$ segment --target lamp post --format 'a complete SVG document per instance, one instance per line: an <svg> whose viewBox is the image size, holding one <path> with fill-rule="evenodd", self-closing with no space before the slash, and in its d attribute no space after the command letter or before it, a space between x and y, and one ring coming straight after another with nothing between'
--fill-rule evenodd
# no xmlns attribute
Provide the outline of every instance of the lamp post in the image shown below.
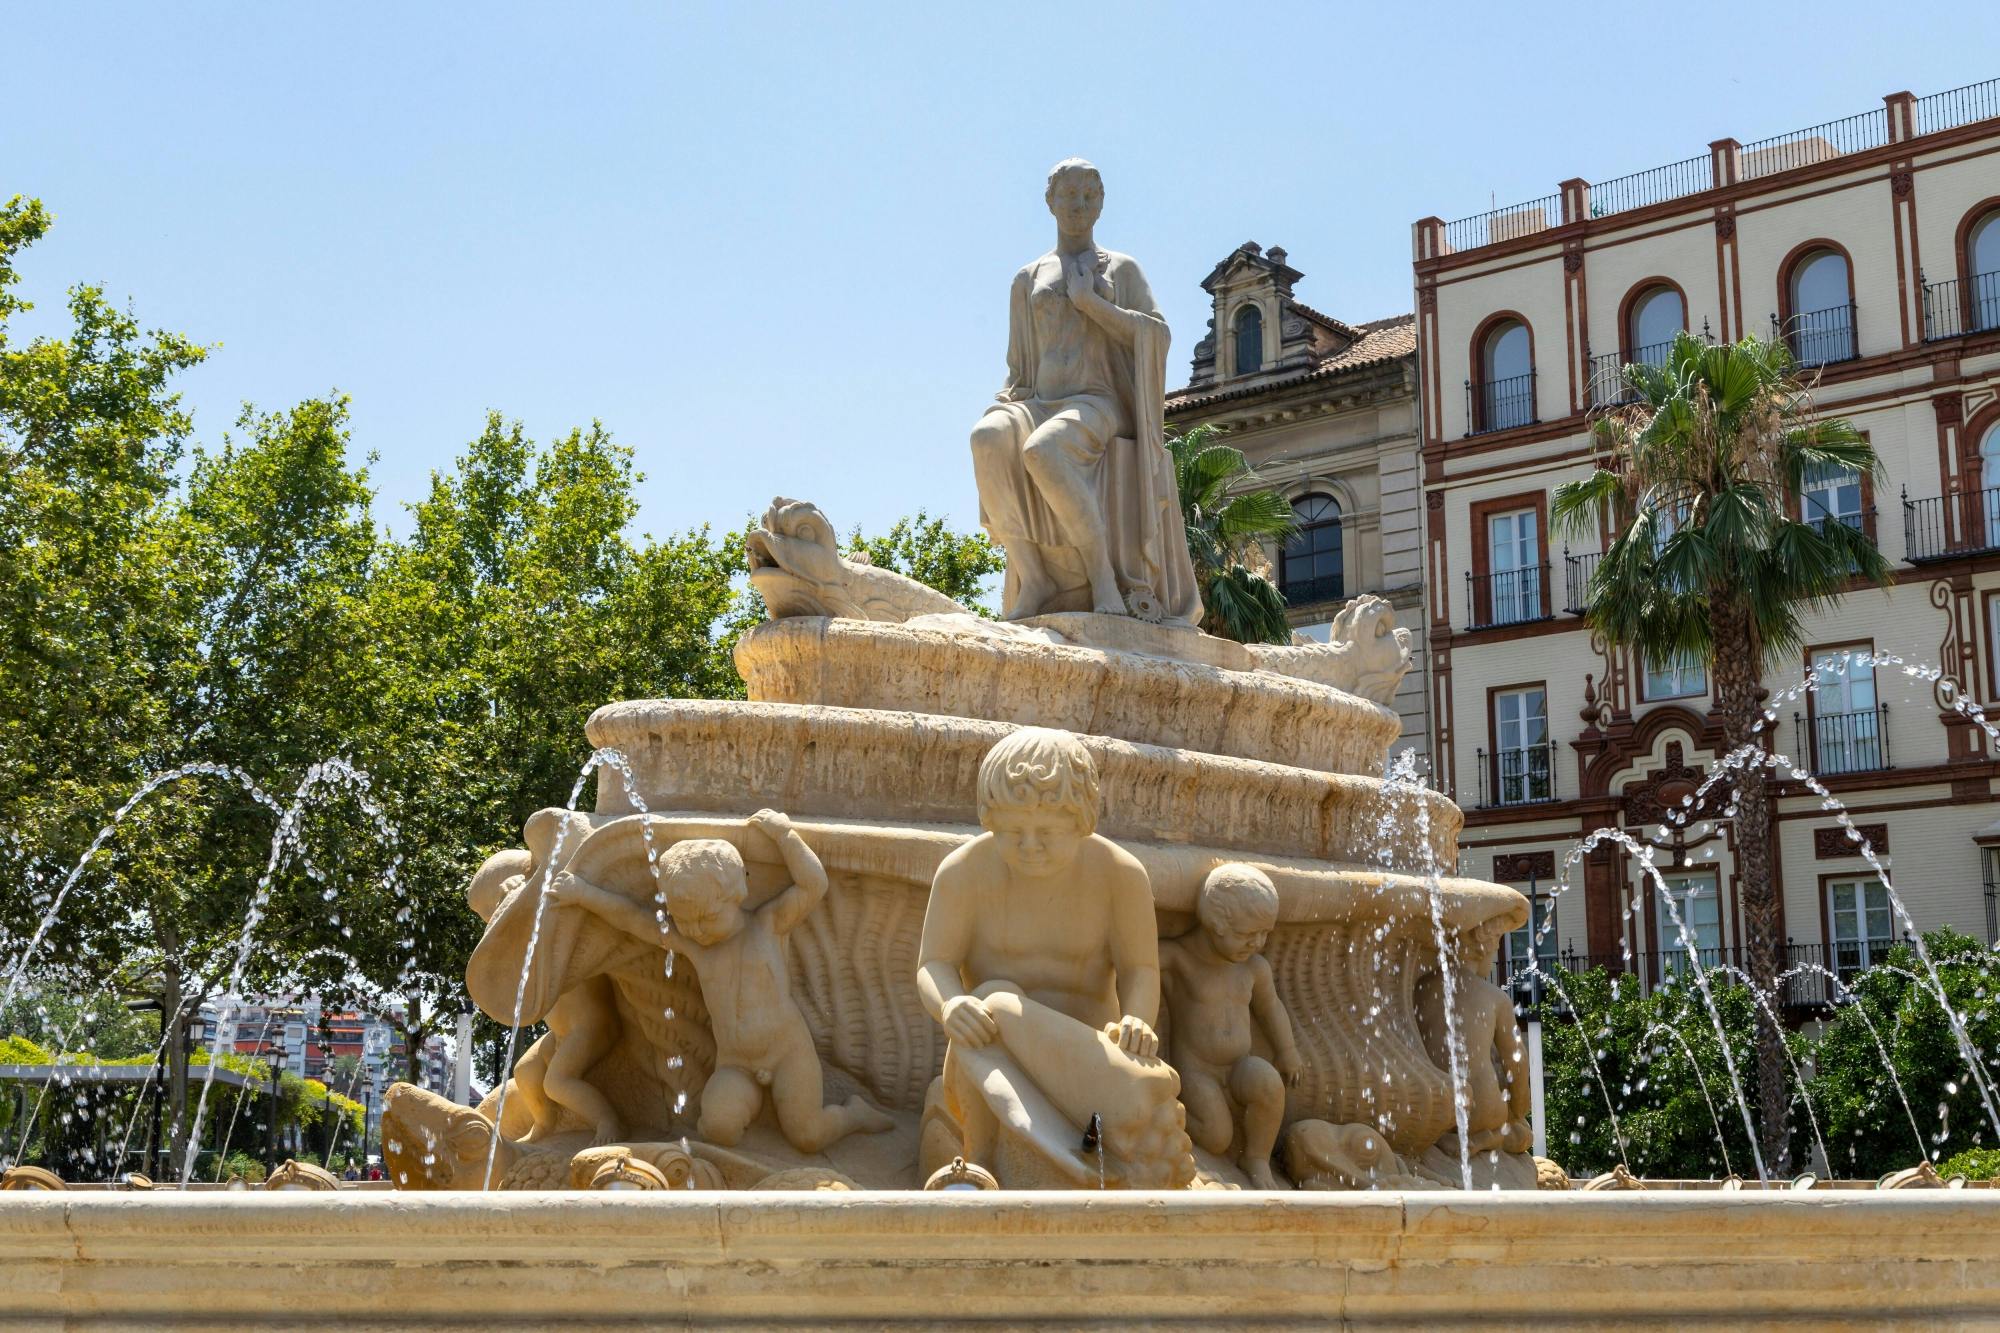
<svg viewBox="0 0 2000 1333"><path fill-rule="evenodd" d="M272 1045L269 1052L271 1085L269 1123L269 1156L274 1166L279 1159L280 1107L281 1077L288 1054L282 1035Z"/></svg>
<svg viewBox="0 0 2000 1333"><path fill-rule="evenodd" d="M1543 894L1539 887L1543 856L1523 852L1510 858L1496 858L1495 879L1528 881L1529 920L1527 993L1524 999L1518 983L1512 985L1517 1003L1525 1009L1528 1064L1527 1076L1530 1082L1532 1150L1536 1156L1547 1157L1542 1017L1543 983L1540 945L1546 932L1553 929L1554 892ZM1551 912L1546 921L1542 910L1545 902Z"/></svg>
<svg viewBox="0 0 2000 1333"><path fill-rule="evenodd" d="M161 1036L157 1046L152 1074L153 1114L148 1135L145 1173L154 1179L158 1179L158 1152L161 1128L164 1077L165 1049L169 1033L166 1021L164 1003L157 997L126 1002L126 1009L131 1012L157 1012L161 1017ZM143 1090L139 1109L143 1107Z"/></svg>

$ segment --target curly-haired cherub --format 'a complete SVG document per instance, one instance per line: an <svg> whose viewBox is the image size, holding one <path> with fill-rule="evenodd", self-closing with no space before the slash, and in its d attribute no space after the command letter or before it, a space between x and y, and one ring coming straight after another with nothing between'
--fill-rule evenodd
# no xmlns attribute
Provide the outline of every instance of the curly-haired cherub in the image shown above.
<svg viewBox="0 0 2000 1333"><path fill-rule="evenodd" d="M823 866L785 815L762 809L748 823L775 842L794 882L756 910L744 909L749 888L743 858L734 845L721 839L691 839L674 844L660 857L660 883L665 899L666 919L639 902L570 875L559 876L554 889L558 902L586 908L634 938L671 948L693 962L709 1012L716 1046L715 1067L703 1090L697 1132L702 1140L721 1146L736 1145L761 1108L767 1087L785 1139L802 1152L816 1152L852 1132L879 1132L893 1127L891 1118L856 1095L841 1105L824 1105L821 1063L805 1018L791 995L782 938L820 904L829 886Z"/></svg>
<svg viewBox="0 0 2000 1333"><path fill-rule="evenodd" d="M1240 1164L1257 1189L1279 1188L1270 1163L1283 1117L1287 1085L1298 1082L1300 1062L1287 1009L1277 994L1269 965L1260 952L1278 918L1279 898L1275 887L1261 869L1233 862L1215 868L1203 883L1197 903L1198 929L1161 945L1162 975L1169 1016L1168 1059L1180 1074L1189 1135L1205 1152L1226 1154L1236 1134L1232 1102L1242 1113L1243 1145ZM1269 1062L1253 1052L1254 1028L1262 1029L1274 1055Z"/></svg>

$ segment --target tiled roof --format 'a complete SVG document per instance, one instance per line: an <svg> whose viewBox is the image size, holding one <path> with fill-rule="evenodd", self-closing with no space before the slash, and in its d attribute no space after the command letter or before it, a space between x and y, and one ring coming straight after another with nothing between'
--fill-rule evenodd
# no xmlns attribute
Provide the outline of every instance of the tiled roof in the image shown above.
<svg viewBox="0 0 2000 1333"><path fill-rule="evenodd" d="M1414 313L1371 321L1353 327L1358 339L1345 348L1322 358L1315 367L1282 377L1204 392L1184 388L1168 395L1165 405L1170 412L1259 395L1414 355L1416 348L1416 323Z"/></svg>
<svg viewBox="0 0 2000 1333"><path fill-rule="evenodd" d="M1317 311L1295 300L1288 300L1287 304L1290 309L1310 320L1343 336L1353 337L1358 335L1358 330L1342 321Z"/></svg>

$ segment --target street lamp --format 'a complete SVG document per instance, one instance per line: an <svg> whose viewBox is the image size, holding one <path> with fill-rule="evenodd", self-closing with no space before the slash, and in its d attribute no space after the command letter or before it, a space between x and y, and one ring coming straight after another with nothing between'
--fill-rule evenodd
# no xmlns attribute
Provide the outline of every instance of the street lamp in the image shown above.
<svg viewBox="0 0 2000 1333"><path fill-rule="evenodd" d="M269 1157L274 1163L278 1160L279 1142L281 1075L288 1053L282 1034L270 1047L270 1076L271 1080L269 1126Z"/></svg>

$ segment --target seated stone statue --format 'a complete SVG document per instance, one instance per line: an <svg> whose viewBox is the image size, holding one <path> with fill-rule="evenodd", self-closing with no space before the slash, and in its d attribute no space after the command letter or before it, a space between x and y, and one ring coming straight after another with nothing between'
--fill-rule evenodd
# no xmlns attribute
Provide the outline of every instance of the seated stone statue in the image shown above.
<svg viewBox="0 0 2000 1333"><path fill-rule="evenodd" d="M991 1171L1008 1187L1099 1185L1178 1188L1193 1177L1193 1162L1178 1103L1179 1078L1156 1053L1160 977L1156 921L1148 877L1135 858L1094 832L1098 811L1097 777L1089 752L1066 732L1026 727L994 746L980 764L977 813L984 832L945 858L936 873L924 922L917 982L921 999L948 1037L943 1076L933 1095L959 1134L954 1151Z"/></svg>
<svg viewBox="0 0 2000 1333"><path fill-rule="evenodd" d="M1266 874L1252 866L1232 862L1218 867L1207 876L1197 899L1197 930L1161 946L1170 1028L1169 1059L1180 1075L1191 1139L1207 1153L1225 1154L1236 1137L1239 1109L1242 1134L1241 1166L1256 1189L1280 1188L1270 1164L1285 1110L1286 1086L1297 1083L1301 1066L1288 1011L1276 991L1270 967L1260 952L1278 918L1279 894ZM1253 1052L1255 1030L1262 1029L1273 1056L1269 1061Z"/></svg>
<svg viewBox="0 0 2000 1333"><path fill-rule="evenodd" d="M1010 301L1007 381L972 432L971 445L983 526L1008 555L1002 615L1017 620L1052 611L1097 611L1194 626L1202 613L1163 428L1167 327L1137 262L1127 255L1097 249L1093 229L1103 207L1103 185L1094 165L1073 157L1051 169L1045 198L1058 227L1056 248L1023 266L1014 277Z"/></svg>
<svg viewBox="0 0 2000 1333"><path fill-rule="evenodd" d="M857 1095L837 1107L823 1104L823 1074L810 1030L791 992L783 938L819 905L829 886L824 868L785 815L763 809L749 822L775 842L795 883L752 912L743 908L749 888L742 857L730 843L716 839L689 839L675 844L660 858L665 914L565 872L553 887L557 903L587 909L634 938L673 949L692 961L709 1008L716 1049L714 1069L702 1091L698 1135L703 1141L728 1147L737 1143L761 1108L767 1091L785 1139L802 1152L816 1152L850 1133L888 1130L894 1121Z"/></svg>

